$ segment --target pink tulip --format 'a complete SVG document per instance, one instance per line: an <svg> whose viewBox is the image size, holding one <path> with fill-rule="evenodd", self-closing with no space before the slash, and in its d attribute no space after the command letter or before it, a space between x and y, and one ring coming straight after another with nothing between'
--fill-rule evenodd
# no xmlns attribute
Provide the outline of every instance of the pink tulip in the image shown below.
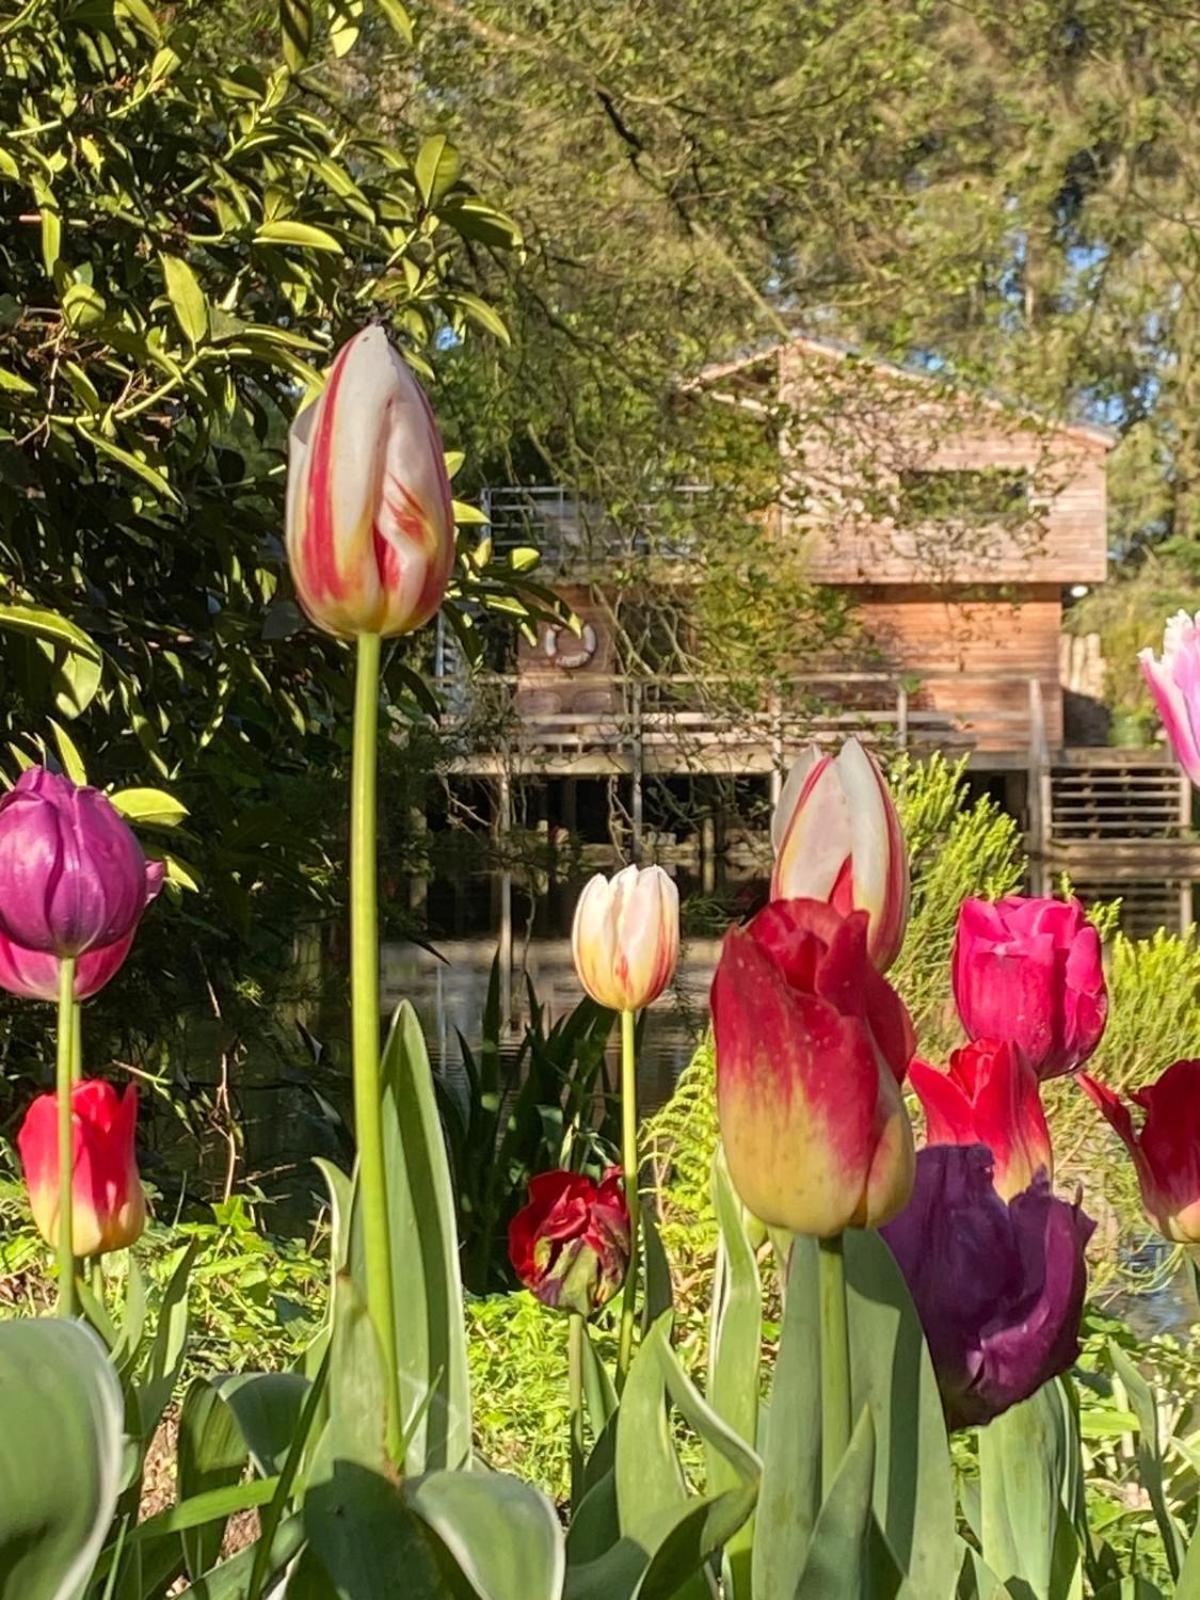
<svg viewBox="0 0 1200 1600"><path fill-rule="evenodd" d="M909 905L909 869L902 831L891 795L875 758L852 736L834 757L813 746L796 761L788 776L772 819L772 836L776 857L770 892L772 900L807 898L827 902L843 916L853 910L865 910L869 919L868 949L872 962L881 973L893 963L903 944Z"/></svg>
<svg viewBox="0 0 1200 1600"><path fill-rule="evenodd" d="M1083 1072L1077 1080L1122 1140L1132 1156L1146 1213L1155 1228L1168 1239L1192 1245L1200 1244L1200 1060L1179 1060L1167 1068L1155 1083L1131 1092L1130 1098L1145 1114L1141 1131L1136 1131L1130 1111L1117 1094Z"/></svg>
<svg viewBox="0 0 1200 1600"><path fill-rule="evenodd" d="M847 1227L877 1226L900 1211L909 1199L914 1173L913 1134L901 1087L914 1045L910 1020L900 998L867 958L867 914L857 911L844 918L822 901L773 901L745 927L732 927L726 935L712 987L711 1002L716 1055L718 1119L731 1179L745 1206L765 1224L819 1237L833 1236Z"/></svg>
<svg viewBox="0 0 1200 1600"><path fill-rule="evenodd" d="M1105 1031L1108 1004L1099 937L1078 901L1010 896L995 902L967 898L960 908L952 968L953 991L959 1015L969 1039L1006 1039L1018 1045L1041 1080L1072 1072L1091 1056Z"/></svg>
<svg viewBox="0 0 1200 1600"><path fill-rule="evenodd" d="M1176 759L1192 783L1200 787L1200 612L1193 618L1181 610L1166 622L1161 661L1149 647L1139 652L1138 661L1163 723Z"/></svg>
<svg viewBox="0 0 1200 1600"><path fill-rule="evenodd" d="M978 1040L951 1054L948 1071L944 1073L917 1059L910 1064L910 1081L925 1111L927 1144L985 1144L993 1154L995 1190L1007 1201L1028 1188L1036 1179L1053 1177L1052 1149L1036 1073L1016 1044Z"/></svg>
<svg viewBox="0 0 1200 1600"><path fill-rule="evenodd" d="M290 430L286 545L297 594L306 612L319 627L340 636L375 632L387 636L412 632L434 615L442 602L454 562L455 538L451 493L438 429L420 385L377 325L356 334L339 352L320 398L299 415Z"/></svg>
<svg viewBox="0 0 1200 1600"><path fill-rule="evenodd" d="M136 1088L128 1087L120 1097L114 1087L103 1080L89 1080L76 1084L72 1091L72 1119L74 1150L72 1222L74 1255L83 1258L132 1245L144 1230L146 1212L145 1199L136 1164L135 1145L138 1100ZM44 1239L53 1246L58 1244L59 1180L56 1095L49 1093L38 1096L31 1104L16 1136L35 1223Z"/></svg>
<svg viewBox="0 0 1200 1600"><path fill-rule="evenodd" d="M572 953L580 982L597 1004L617 1010L637 1011L651 1004L673 978L679 951L679 895L673 880L658 866L641 869L629 865L609 880L599 873L586 884L576 908L572 933Z"/></svg>

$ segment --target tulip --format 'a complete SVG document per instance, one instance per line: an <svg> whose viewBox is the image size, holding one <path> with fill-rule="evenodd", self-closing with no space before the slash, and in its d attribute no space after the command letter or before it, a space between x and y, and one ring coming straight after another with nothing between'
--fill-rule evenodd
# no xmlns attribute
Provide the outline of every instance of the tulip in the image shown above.
<svg viewBox="0 0 1200 1600"><path fill-rule="evenodd" d="M52 954L23 948L0 934L0 988L25 998L56 1001L59 989L59 960ZM113 944L90 950L77 959L74 994L76 1000L85 1001L105 987L123 964L132 946L137 928ZM159 861L146 861L145 866L145 899L147 906L160 892L164 876L163 864Z"/></svg>
<svg viewBox="0 0 1200 1600"><path fill-rule="evenodd" d="M436 422L419 383L376 325L354 336L338 353L319 399L301 413L290 429L287 510L287 549L298 598L312 621L330 633L400 635L422 626L440 607L454 563L455 537L451 492Z"/></svg>
<svg viewBox="0 0 1200 1600"><path fill-rule="evenodd" d="M622 1287L629 1265L631 1249L630 1218L618 1170L613 1168L599 1185L586 1176L565 1171L546 1172L530 1180L528 1204L512 1218L508 1234L510 1258L520 1281L549 1307L586 1316L608 1303Z"/></svg>
<svg viewBox="0 0 1200 1600"><path fill-rule="evenodd" d="M793 764L772 819L772 840L776 854L770 892L772 900L802 898L826 901L842 914L862 909L869 914L869 956L880 972L886 971L901 951L908 917L909 869L903 835L893 800L876 760L855 738L848 739L836 757L823 753L814 745Z"/></svg>
<svg viewBox="0 0 1200 1600"><path fill-rule="evenodd" d="M125 821L103 794L39 767L25 771L0 802L0 934L25 950L60 957L74 957L118 943L133 935L147 902L147 867L140 845Z"/></svg>
<svg viewBox="0 0 1200 1600"><path fill-rule="evenodd" d="M674 976L679 950L679 898L674 881L658 866L641 869L629 865L609 880L599 873L586 884L576 907L572 935L572 952L577 973L584 989L599 1005L622 1011L637 1011L655 1001Z"/></svg>
<svg viewBox="0 0 1200 1600"><path fill-rule="evenodd" d="M1077 1080L1125 1144L1134 1162L1146 1214L1155 1228L1167 1238L1181 1243L1200 1244L1200 1060L1180 1060L1169 1066L1153 1084L1130 1092L1130 1099L1146 1113L1140 1132L1136 1131L1130 1111L1117 1094L1085 1073L1080 1073Z"/></svg>
<svg viewBox="0 0 1200 1600"><path fill-rule="evenodd" d="M89 1080L76 1084L72 1091L72 1124L74 1156L72 1214L73 1250L75 1257L94 1256L133 1244L144 1230L146 1213L145 1199L136 1164L135 1143L138 1104L136 1088L130 1086L121 1096L107 1081ZM43 1238L52 1246L58 1245L59 1179L56 1095L43 1093L30 1104L16 1138L35 1222Z"/></svg>
<svg viewBox="0 0 1200 1600"><path fill-rule="evenodd" d="M802 899L769 903L745 928L732 927L726 935L712 988L719 1122L731 1180L748 1209L764 1224L830 1238L849 1226L875 1226L896 1214L907 1202L913 1178L913 1136L901 1088L914 1045L911 1024L901 1000L868 959L868 916L861 910L844 917L823 902Z"/></svg>
<svg viewBox="0 0 1200 1600"><path fill-rule="evenodd" d="M1139 652L1138 661L1162 721L1176 759L1194 785L1200 785L1200 612L1194 618L1181 610L1169 619L1165 626L1162 659L1158 659L1150 647Z"/></svg>
<svg viewBox="0 0 1200 1600"><path fill-rule="evenodd" d="M948 1071L944 1073L917 1059L910 1066L911 1083L925 1111L927 1144L987 1145L993 1157L995 1189L1008 1201L1043 1176L1049 1182L1053 1172L1050 1137L1040 1097L1039 1079L1017 1045L980 1039L951 1054Z"/></svg>
<svg viewBox="0 0 1200 1600"><path fill-rule="evenodd" d="M1010 896L995 902L967 898L960 908L952 965L953 990L959 1016L970 1039L1007 1039L1020 1047L1041 1080L1075 1071L1094 1052L1105 1030L1108 1004L1099 937L1077 900Z"/></svg>
<svg viewBox="0 0 1200 1600"><path fill-rule="evenodd" d="M1078 1335L1086 1287L1085 1248L1094 1226L1078 1207L1052 1196L1044 1178L1006 1204L993 1187L991 1152L978 1145L934 1145L918 1153L916 1180L909 1205L881 1231L905 1278L924 1329L950 1429L986 1423L1070 1367L1078 1356Z"/></svg>

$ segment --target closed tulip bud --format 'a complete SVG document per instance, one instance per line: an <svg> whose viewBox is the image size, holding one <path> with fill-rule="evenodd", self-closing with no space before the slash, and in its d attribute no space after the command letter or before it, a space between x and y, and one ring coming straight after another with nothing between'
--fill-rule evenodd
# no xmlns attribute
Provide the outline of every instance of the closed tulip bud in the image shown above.
<svg viewBox="0 0 1200 1600"><path fill-rule="evenodd" d="M914 1044L911 1024L901 1000L867 958L867 913L857 911L844 918L825 903L804 899L772 902L745 927L727 932L711 991L720 1129L731 1180L747 1208L765 1224L820 1237L834 1236L845 1228L874 1226L894 1215L906 1204L913 1180L913 1136L901 1089Z"/></svg>
<svg viewBox="0 0 1200 1600"><path fill-rule="evenodd" d="M584 989L600 1005L617 1010L636 1011L650 1005L673 979L679 952L679 899L674 881L658 866L640 869L630 865L609 879L597 873L586 885L577 904L572 931L572 952L577 973Z"/></svg>
<svg viewBox="0 0 1200 1600"><path fill-rule="evenodd" d="M950 1429L984 1424L1068 1369L1078 1356L1078 1335L1086 1288L1085 1248L1095 1225L1077 1207L1052 1196L1044 1178L1006 1204L993 1187L990 1153L980 1145L935 1145L918 1153L916 1180L909 1205L881 1231L906 1280L925 1333Z"/></svg>
<svg viewBox="0 0 1200 1600"><path fill-rule="evenodd" d="M996 1191L1008 1201L1039 1178L1053 1179L1052 1149L1037 1076L1017 1045L980 1039L951 1054L948 1071L944 1073L917 1059L910 1064L910 1081L925 1111L927 1144L986 1145L993 1156Z"/></svg>
<svg viewBox="0 0 1200 1600"><path fill-rule="evenodd" d="M970 1039L1008 1039L1019 1046L1041 1080L1072 1072L1091 1056L1104 1034L1108 1004L1099 937L1077 900L1010 896L995 902L967 898L960 908L952 965L953 990L959 1016Z"/></svg>
<svg viewBox="0 0 1200 1600"><path fill-rule="evenodd" d="M67 958L113 945L133 936L147 901L147 867L140 845L126 822L103 794L40 767L24 771L13 789L0 800L0 934L26 950Z"/></svg>
<svg viewBox="0 0 1200 1600"><path fill-rule="evenodd" d="M1146 1213L1153 1226L1168 1239L1191 1245L1200 1244L1200 1060L1179 1060L1167 1068L1154 1084L1130 1092L1130 1098L1145 1114L1140 1132L1136 1130L1130 1110L1116 1093L1083 1072L1077 1080L1125 1144L1133 1160Z"/></svg>
<svg viewBox="0 0 1200 1600"><path fill-rule="evenodd" d="M1139 652L1138 661L1162 721L1176 759L1192 783L1200 787L1200 612L1194 618L1181 610L1169 619L1165 626L1162 656L1160 660L1149 647Z"/></svg>
<svg viewBox="0 0 1200 1600"><path fill-rule="evenodd" d="M74 1147L72 1222L74 1254L78 1257L93 1256L132 1245L145 1229L146 1204L136 1164L137 1090L130 1086L120 1097L111 1084L97 1079L76 1084L72 1092L72 1123ZM16 1137L35 1223L47 1243L58 1246L59 1174L56 1096L43 1093L30 1104Z"/></svg>
<svg viewBox="0 0 1200 1600"><path fill-rule="evenodd" d="M903 836L893 800L876 760L855 738L849 738L835 758L813 746L792 766L772 819L772 840L776 854L770 892L772 900L806 898L824 901L844 915L855 909L865 911L869 919L868 947L871 959L879 971L886 971L900 952L906 929L909 900L909 867Z"/></svg>
<svg viewBox="0 0 1200 1600"><path fill-rule="evenodd" d="M521 1283L548 1307L588 1316L609 1302L619 1292L628 1271L631 1249L630 1218L618 1171L613 1168L599 1185L585 1175L561 1171L545 1173L531 1179L528 1204L513 1217L508 1232L510 1259Z"/></svg>
<svg viewBox="0 0 1200 1600"><path fill-rule="evenodd" d="M0 934L0 988L25 998L56 1001L59 991L59 958L53 954L26 949ZM80 1001L86 1000L101 990L116 974L129 954L136 933L134 929L113 944L90 950L77 959L74 989L75 998ZM164 875L163 863L148 860L145 865L146 905L150 903L160 891Z"/></svg>
<svg viewBox="0 0 1200 1600"><path fill-rule="evenodd" d="M455 537L451 494L438 427L420 385L377 325L361 331L338 352L321 396L298 417L290 429L287 510L287 551L297 594L305 611L318 626L341 637L367 633L398 636L422 626L440 607L454 565Z"/></svg>

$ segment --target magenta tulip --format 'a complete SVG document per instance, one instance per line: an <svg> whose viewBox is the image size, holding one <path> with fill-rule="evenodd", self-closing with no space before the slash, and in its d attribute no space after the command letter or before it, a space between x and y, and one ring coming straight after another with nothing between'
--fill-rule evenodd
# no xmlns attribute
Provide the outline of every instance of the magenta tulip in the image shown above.
<svg viewBox="0 0 1200 1600"><path fill-rule="evenodd" d="M1005 1204L993 1186L991 1153L980 1145L934 1145L919 1152L915 1186L908 1206L881 1230L905 1278L924 1329L950 1428L986 1423L1070 1367L1078 1356L1078 1335L1086 1288L1085 1248L1094 1226L1079 1208L1054 1197L1043 1179Z"/></svg>
<svg viewBox="0 0 1200 1600"><path fill-rule="evenodd" d="M40 767L23 772L13 789L0 800L0 934L25 950L69 958L119 943L132 935L147 904L147 867L140 845L126 822L103 794Z"/></svg>
<svg viewBox="0 0 1200 1600"><path fill-rule="evenodd" d="M960 908L952 969L953 990L959 1016L970 1039L1003 1039L1018 1045L1041 1080L1075 1071L1096 1050L1105 1029L1108 1004L1099 937L1078 901L1010 896L995 902L968 898Z"/></svg>
<svg viewBox="0 0 1200 1600"><path fill-rule="evenodd" d="M1140 1131L1136 1131L1130 1111L1118 1095L1083 1072L1077 1080L1126 1145L1135 1165L1145 1211L1153 1226L1169 1239L1191 1245L1200 1244L1200 1060L1179 1060L1167 1068L1155 1083L1130 1092L1130 1099L1146 1114Z"/></svg>
<svg viewBox="0 0 1200 1600"><path fill-rule="evenodd" d="M867 957L867 913L857 911L844 918L825 903L805 899L772 902L744 928L732 927L726 935L712 988L719 1124L731 1179L745 1206L765 1224L824 1238L847 1228L878 1225L905 1206L913 1180L913 1136L901 1088L914 1045L911 1024L901 1000Z"/></svg>
<svg viewBox="0 0 1200 1600"><path fill-rule="evenodd" d="M1039 1178L1052 1179L1053 1166L1051 1144L1036 1073L1016 1045L980 1039L951 1054L948 1070L944 1073L917 1059L910 1064L910 1081L926 1113L927 1144L984 1144L994 1158L994 1179L997 1192L1008 1201Z"/></svg>
<svg viewBox="0 0 1200 1600"><path fill-rule="evenodd" d="M0 934L0 988L25 998L54 1001L59 997L59 958L51 953L26 949ZM83 1001L99 993L122 967L132 947L137 930L135 928L113 944L90 950L77 959L74 991L76 1000ZM150 903L160 891L164 876L163 864L159 861L147 861L145 866L146 904Z"/></svg>
<svg viewBox="0 0 1200 1600"><path fill-rule="evenodd" d="M909 898L908 860L900 823L888 786L874 757L852 736L835 757L813 746L795 762L785 783L772 820L772 839L776 855L771 885L771 900L806 898L825 901L841 914L863 909L869 916L869 956L879 971L886 971L901 950L907 922Z"/></svg>
<svg viewBox="0 0 1200 1600"><path fill-rule="evenodd" d="M1192 783L1200 787L1200 612L1193 618L1185 611L1179 611L1166 622L1161 660L1148 648L1139 652L1138 661L1161 718L1176 759Z"/></svg>

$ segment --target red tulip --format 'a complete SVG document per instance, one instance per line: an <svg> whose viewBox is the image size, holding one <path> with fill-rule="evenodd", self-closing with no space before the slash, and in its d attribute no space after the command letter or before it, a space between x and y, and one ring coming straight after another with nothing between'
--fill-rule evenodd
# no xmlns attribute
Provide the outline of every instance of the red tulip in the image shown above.
<svg viewBox="0 0 1200 1600"><path fill-rule="evenodd" d="M994 1158L994 1180L997 1191L1006 1201L1030 1186L1037 1177L1052 1178L1052 1151L1037 1076L1017 1045L980 1039L951 1054L948 1071L944 1073L917 1059L910 1066L911 1082L926 1113L926 1144L986 1144Z"/></svg>
<svg viewBox="0 0 1200 1600"><path fill-rule="evenodd" d="M960 908L952 971L955 1004L969 1038L1008 1039L1019 1046L1041 1080L1072 1072L1090 1057L1102 1038L1107 1018L1107 994L1098 935L1078 901L1010 896L995 902L967 898Z"/></svg>
<svg viewBox="0 0 1200 1600"><path fill-rule="evenodd" d="M867 957L868 918L864 911L844 917L825 903L805 899L772 902L745 927L727 932L712 988L720 1128L731 1178L745 1205L764 1223L824 1238L850 1226L874 1226L896 1214L909 1198L914 1170L913 1136L901 1088L914 1045L911 1025L903 1003Z"/></svg>
<svg viewBox="0 0 1200 1600"><path fill-rule="evenodd" d="M1146 1213L1155 1228L1171 1240L1200 1245L1200 1060L1176 1060L1153 1084L1130 1092L1130 1099L1145 1112L1142 1129L1136 1132L1130 1110L1116 1093L1083 1072L1076 1079L1126 1145L1134 1161Z"/></svg>
<svg viewBox="0 0 1200 1600"><path fill-rule="evenodd" d="M136 1164L137 1090L131 1086L120 1097L112 1085L99 1079L77 1083L72 1092L74 1155L73 1192L73 1252L78 1257L93 1256L131 1245L143 1232L146 1214L145 1199ZM59 1174L56 1095L43 1093L31 1102L19 1131L17 1141L35 1223L47 1244L58 1246Z"/></svg>
<svg viewBox="0 0 1200 1600"><path fill-rule="evenodd" d="M908 916L909 870L903 835L892 797L875 758L852 736L835 758L813 745L791 768L772 819L772 841L777 854L771 884L771 899L809 898L825 901L841 914L864 909L869 915L869 953L878 970L886 971L901 950Z"/></svg>
<svg viewBox="0 0 1200 1600"><path fill-rule="evenodd" d="M59 958L51 953L26 949L0 934L0 987L24 998L54 1001L58 998ZM74 993L77 1000L86 1000L101 990L122 966L130 951L137 931L136 927L115 943L88 951L77 958ZM162 861L149 861L145 863L146 903L150 903L161 890L164 874Z"/></svg>
<svg viewBox="0 0 1200 1600"><path fill-rule="evenodd" d="M320 398L301 413L290 429L286 545L297 594L304 609L318 626L343 637L363 633L399 635L416 629L436 613L442 601L454 562L455 534L451 494L438 427L419 383L377 326L364 329L339 350Z"/></svg>
<svg viewBox="0 0 1200 1600"><path fill-rule="evenodd" d="M510 1260L521 1282L547 1306L588 1316L613 1299L625 1280L631 1252L629 1213L618 1170L613 1168L599 1185L584 1175L559 1170L539 1175L530 1181L528 1204L513 1217L508 1232Z"/></svg>

